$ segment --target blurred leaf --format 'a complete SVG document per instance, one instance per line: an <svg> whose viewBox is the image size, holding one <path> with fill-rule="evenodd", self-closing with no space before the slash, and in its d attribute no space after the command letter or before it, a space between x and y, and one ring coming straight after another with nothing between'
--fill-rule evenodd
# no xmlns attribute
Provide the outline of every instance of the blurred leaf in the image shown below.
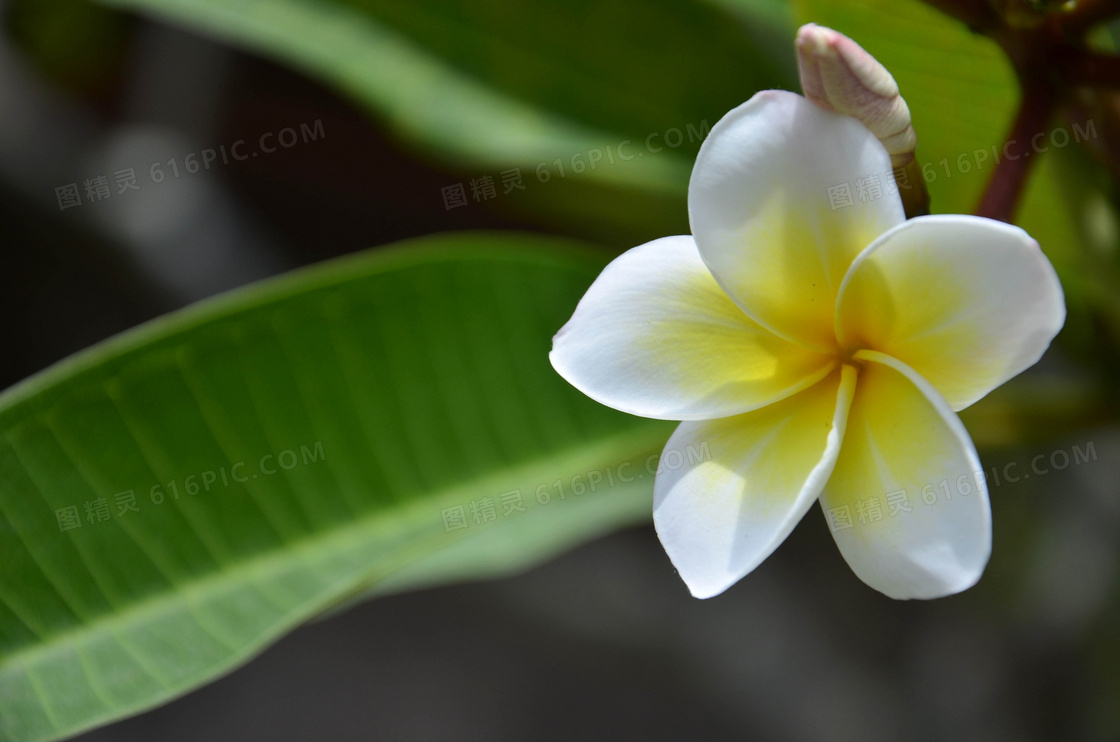
<svg viewBox="0 0 1120 742"><path fill-rule="evenodd" d="M126 59L131 22L87 0L16 0L3 7L6 29L10 36L41 68L52 80L71 89L85 93L99 92L108 87Z"/></svg>
<svg viewBox="0 0 1120 742"><path fill-rule="evenodd" d="M917 156L925 171L934 213L972 213L995 167L997 154L1001 153L1018 107L1019 93L1015 75L1002 50L991 39L971 32L965 25L917 0L794 0L798 22L820 22L850 36L880 60L894 76L910 108L918 138ZM1066 325L1078 333L1087 323L1088 284L1093 272L1084 255L1091 238L1086 232L1085 205L1099 197L1092 178L1085 175L1084 158L1079 159L1073 131L1066 122L1054 120L1042 139L1050 151L1032 154L1029 142L1015 142L1014 151L1042 158L1032 172L1016 222L1037 239L1061 277L1070 315ZM1071 138L1065 149L1049 145L1050 132L1062 126Z"/></svg>
<svg viewBox="0 0 1120 742"><path fill-rule="evenodd" d="M758 23L767 30L773 32L792 32L793 18L793 12L789 0L707 0L714 5L721 6L740 14L746 19ZM792 39L783 39L784 48L789 52L792 48ZM796 75L796 64L792 54L789 54L789 63L793 65L793 71Z"/></svg>
<svg viewBox="0 0 1120 742"><path fill-rule="evenodd" d="M1018 104L1018 92L1014 74L1001 49L990 38L971 33L966 26L917 0L794 0L799 22L816 22L845 33L879 59L894 76L910 108L918 138L918 158L924 165L934 210L943 213L968 213L973 210L996 163L990 146L1002 146ZM969 163L956 164L961 154ZM987 159L975 151L986 149Z"/></svg>
<svg viewBox="0 0 1120 742"><path fill-rule="evenodd" d="M108 4L153 14L305 70L340 88L380 115L399 135L462 166L504 169L545 167L555 179L563 166L568 178L578 167L571 159L578 156L587 168L576 176L648 191L683 195L700 137L689 139L687 126L698 131L762 87L794 81L752 47L740 24L730 22L727 14L701 3L577 0L537 2L502 0L198 0L105 0ZM675 146L662 146L670 128L685 135ZM593 168L586 166L594 150L602 157ZM618 156L619 144L628 140L623 157ZM651 135L657 137L649 149L643 142Z"/></svg>
<svg viewBox="0 0 1120 742"><path fill-rule="evenodd" d="M1033 372L1020 375L993 391L978 402L959 413L982 457L986 450L1027 444L1038 445L1065 436L1071 436L1087 427L1104 424L1113 421L1114 413L1107 405L1101 405L1102 393L1099 381L1087 374Z"/></svg>
<svg viewBox="0 0 1120 742"><path fill-rule="evenodd" d="M705 0L711 5L722 9L739 18L742 29L759 55L767 60L783 83L769 86L799 90L798 79L799 75L793 41L795 37L794 13L790 0Z"/></svg>
<svg viewBox="0 0 1120 742"><path fill-rule="evenodd" d="M612 528L650 518L649 476L626 484L605 474L625 461L638 473L669 434L667 426L616 413L582 396L554 373L547 360L549 342L605 261L569 243L531 236L436 236L399 249L357 255L238 291L143 326L59 364L0 395L0 741L38 740L65 736L166 701L240 664L292 627L363 590L383 592L510 572ZM464 506L467 528L446 531L443 509ZM505 513L500 494L518 490L526 511ZM480 517L493 505L490 521L475 522L470 504L482 498ZM599 471L598 489L577 496L573 476L585 487L593 480ZM81 527L65 520L67 507Z"/></svg>

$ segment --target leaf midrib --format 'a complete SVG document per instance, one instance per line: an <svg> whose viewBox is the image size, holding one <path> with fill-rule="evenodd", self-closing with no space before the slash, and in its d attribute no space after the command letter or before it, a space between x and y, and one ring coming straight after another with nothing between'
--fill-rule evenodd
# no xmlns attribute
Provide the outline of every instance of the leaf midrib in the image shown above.
<svg viewBox="0 0 1120 742"><path fill-rule="evenodd" d="M371 512L350 525L313 534L237 563L233 569L234 573L257 574L275 572L275 567L308 552L315 553L327 550L321 544L340 545L338 550L346 550L346 546L376 534L381 530L400 527L402 523L414 526L429 518L438 526L432 515L447 503L460 504L466 491L475 491L503 481L521 480L547 462L563 461L567 466L590 459L597 454L625 453L653 448L662 430L661 426L646 423L637 430L599 440L591 445L573 447L465 482L442 488L429 497ZM162 592L133 604L123 611L105 613L94 621L45 638L41 641L0 658L0 675L11 665L32 663L62 646L118 625L127 625L145 614L159 613L163 607L172 607L230 582L228 572L219 570L197 580L183 584L176 590ZM448 538L448 544L456 542L465 536L448 534L436 528L434 535ZM291 612L291 625L307 617L304 611ZM375 573L354 581L371 581L377 577ZM246 654L252 654L257 648L251 646ZM271 634L264 634L265 641Z"/></svg>

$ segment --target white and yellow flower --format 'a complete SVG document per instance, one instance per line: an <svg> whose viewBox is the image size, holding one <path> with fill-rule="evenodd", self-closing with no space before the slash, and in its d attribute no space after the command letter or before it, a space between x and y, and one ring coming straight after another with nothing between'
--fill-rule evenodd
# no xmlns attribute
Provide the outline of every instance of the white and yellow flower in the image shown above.
<svg viewBox="0 0 1120 742"><path fill-rule="evenodd" d="M711 460L659 473L654 490L654 522L663 546L695 597L719 595L767 558L819 498L844 558L864 582L893 598L931 598L959 592L977 582L991 553L991 521L988 497L975 449L956 413L1037 361L1065 321L1063 294L1053 269L1033 239L1015 226L972 216L928 216L905 221L899 196L890 189L891 160L883 146L863 124L787 92L764 91L728 114L712 130L695 163L688 194L692 235L661 238L628 251L604 269L554 340L551 363L572 385L607 406L645 417L683 421L665 447L677 451L706 444ZM852 205L838 207L828 191L842 183L852 188Z"/></svg>

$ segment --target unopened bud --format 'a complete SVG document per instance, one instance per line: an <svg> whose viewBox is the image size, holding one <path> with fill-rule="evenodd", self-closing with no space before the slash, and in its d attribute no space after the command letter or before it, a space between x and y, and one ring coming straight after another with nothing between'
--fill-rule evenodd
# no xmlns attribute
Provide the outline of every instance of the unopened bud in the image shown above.
<svg viewBox="0 0 1120 742"><path fill-rule="evenodd" d="M867 126L886 148L895 167L905 166L913 160L916 141L908 106L901 96L897 84L886 68L854 41L834 30L811 23L799 28L796 41L801 82L805 96L823 108L854 117Z"/></svg>

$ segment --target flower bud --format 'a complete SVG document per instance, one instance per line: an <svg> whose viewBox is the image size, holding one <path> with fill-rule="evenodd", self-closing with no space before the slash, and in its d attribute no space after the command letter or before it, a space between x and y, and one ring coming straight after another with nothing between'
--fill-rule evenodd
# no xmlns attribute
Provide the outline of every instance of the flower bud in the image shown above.
<svg viewBox="0 0 1120 742"><path fill-rule="evenodd" d="M799 28L796 41L801 82L805 96L823 108L854 117L866 125L884 145L890 155L894 167L901 167L913 161L916 141L909 110L893 77L876 59L851 39L831 29L811 23Z"/></svg>

